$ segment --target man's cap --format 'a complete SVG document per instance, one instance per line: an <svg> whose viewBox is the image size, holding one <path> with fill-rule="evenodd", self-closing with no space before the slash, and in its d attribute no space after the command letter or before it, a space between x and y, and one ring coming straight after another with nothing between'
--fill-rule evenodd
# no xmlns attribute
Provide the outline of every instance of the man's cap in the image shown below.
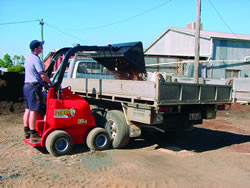
<svg viewBox="0 0 250 188"><path fill-rule="evenodd" d="M33 50L39 46L42 46L44 43L44 41L34 40L32 41L31 41L30 45L30 49Z"/></svg>

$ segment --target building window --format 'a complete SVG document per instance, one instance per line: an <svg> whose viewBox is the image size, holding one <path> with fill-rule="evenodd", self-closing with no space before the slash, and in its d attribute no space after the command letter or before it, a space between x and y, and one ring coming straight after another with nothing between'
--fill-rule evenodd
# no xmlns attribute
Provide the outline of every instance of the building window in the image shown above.
<svg viewBox="0 0 250 188"><path fill-rule="evenodd" d="M240 72L240 70L235 70L229 69L231 70L224 70L226 71L225 76L226 80L228 78L239 78Z"/></svg>
<svg viewBox="0 0 250 188"><path fill-rule="evenodd" d="M183 66L180 64L178 64L178 59L165 57L145 57L145 61L146 67L147 72L159 72L173 74L177 75L182 74L183 70L182 72Z"/></svg>

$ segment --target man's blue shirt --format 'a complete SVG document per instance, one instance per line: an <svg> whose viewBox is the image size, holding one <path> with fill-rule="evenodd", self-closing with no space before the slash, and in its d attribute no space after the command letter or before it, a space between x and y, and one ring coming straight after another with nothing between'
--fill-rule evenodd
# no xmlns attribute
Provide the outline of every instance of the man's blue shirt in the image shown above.
<svg viewBox="0 0 250 188"><path fill-rule="evenodd" d="M36 54L32 53L26 58L25 65L25 83L37 82L41 83L43 82L41 76L40 77L40 72L44 72L44 67L43 69L42 63L40 59Z"/></svg>

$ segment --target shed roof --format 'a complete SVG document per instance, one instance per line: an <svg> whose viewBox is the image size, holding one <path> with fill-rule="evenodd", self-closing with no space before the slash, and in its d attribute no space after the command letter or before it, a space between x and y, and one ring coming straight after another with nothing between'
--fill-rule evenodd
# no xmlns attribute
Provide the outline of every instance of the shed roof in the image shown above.
<svg viewBox="0 0 250 188"><path fill-rule="evenodd" d="M250 35L243 34L225 33L221 32L217 32L201 30L200 33L200 37L203 38L209 39L214 38L228 40L242 40L249 41L250 43ZM172 27L168 27L161 35L148 46L145 50L145 52L148 50L163 37L170 31L172 31L180 33L187 35L190 35L195 36L195 30L191 29L182 28Z"/></svg>

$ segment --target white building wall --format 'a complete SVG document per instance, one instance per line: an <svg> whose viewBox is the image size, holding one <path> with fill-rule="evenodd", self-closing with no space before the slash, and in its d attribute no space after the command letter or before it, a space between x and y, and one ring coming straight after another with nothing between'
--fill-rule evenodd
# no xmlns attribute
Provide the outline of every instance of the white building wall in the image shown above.
<svg viewBox="0 0 250 188"><path fill-rule="evenodd" d="M145 54L148 55L157 55L186 56L194 56L194 51L195 37L192 35L185 34L177 32L177 31L170 30L158 40L152 47L147 50ZM211 55L210 52L210 39L205 38L201 38L200 41L200 55L203 56L207 57Z"/></svg>

